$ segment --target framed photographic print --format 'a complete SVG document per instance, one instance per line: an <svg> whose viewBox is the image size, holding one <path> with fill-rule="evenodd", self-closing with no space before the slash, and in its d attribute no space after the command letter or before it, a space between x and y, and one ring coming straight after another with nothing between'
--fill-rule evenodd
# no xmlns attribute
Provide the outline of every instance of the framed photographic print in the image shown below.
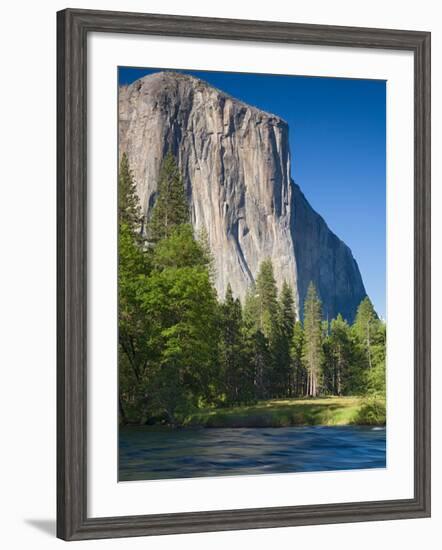
<svg viewBox="0 0 442 550"><path fill-rule="evenodd" d="M430 515L430 33L422 32L77 10L58 12L58 389L57 534L70 540L422 517Z"/></svg>

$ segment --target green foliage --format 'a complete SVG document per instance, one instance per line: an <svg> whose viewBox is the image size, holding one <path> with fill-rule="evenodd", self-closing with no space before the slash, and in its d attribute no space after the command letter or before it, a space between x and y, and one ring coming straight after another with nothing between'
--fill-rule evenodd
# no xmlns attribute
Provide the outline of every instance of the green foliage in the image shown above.
<svg viewBox="0 0 442 550"><path fill-rule="evenodd" d="M385 360L386 338L386 329L385 324L378 317L369 298L367 296L361 303L358 308L356 318L352 328L358 355L357 363L362 373L359 383L359 388L360 393L375 394L385 395Z"/></svg>
<svg viewBox="0 0 442 550"><path fill-rule="evenodd" d="M224 302L220 306L220 367L223 392L225 396L225 404L240 403L246 403L254 400L254 371L251 363L247 360L245 344L245 335L241 304L239 300L234 298L230 284L228 285Z"/></svg>
<svg viewBox="0 0 442 550"><path fill-rule="evenodd" d="M197 237L198 244L199 244L203 253L204 259L209 271L209 273L212 283L214 282L216 274L215 264L215 260L212 252L210 246L208 233L204 227L199 233Z"/></svg>
<svg viewBox="0 0 442 550"><path fill-rule="evenodd" d="M257 295L255 285L252 285L249 289L245 297L244 303L243 312L244 323L247 330L250 333L260 330L260 306Z"/></svg>
<svg viewBox="0 0 442 550"><path fill-rule="evenodd" d="M303 360L304 338L304 330L301 321L297 321L294 325L290 351L291 361L290 395L298 396L307 394L307 372Z"/></svg>
<svg viewBox="0 0 442 550"><path fill-rule="evenodd" d="M281 427L315 425L323 425L334 426L355 423L362 401L360 397L323 397L308 399L284 399L261 401L251 405L234 406L222 409L206 408L191 414L186 421L186 425L223 428L268 427Z"/></svg>
<svg viewBox="0 0 442 550"><path fill-rule="evenodd" d="M177 226L173 229L168 237L160 240L154 248L153 261L154 267L158 269L186 267L199 267L208 270L208 260L206 252L198 241L193 237L193 230L190 224L185 224Z"/></svg>
<svg viewBox="0 0 442 550"><path fill-rule="evenodd" d="M119 169L118 188L118 216L119 224L123 224L134 234L135 238L139 239L141 234L142 214L136 190L136 185L131 171L126 153L123 153L121 160Z"/></svg>
<svg viewBox="0 0 442 550"><path fill-rule="evenodd" d="M261 411L235 417L226 412L233 425L295 425L305 423L382 423L382 402L385 410L385 361L386 327L376 314L368 297L361 304L352 327L340 315L329 322L322 319L321 303L314 285L310 284L304 306L303 322L296 319L294 290L285 281L278 295L271 260L264 260L242 306L229 284L223 301L219 304L214 286L214 262L206 231L195 237L191 224L183 184L174 157L168 153L162 164L158 185L158 195L148 229L148 244L143 237L141 210L127 156L123 154L120 167L118 205L119 237L118 293L119 301L119 406L121 423L144 423L167 422L171 427L185 424L202 410L211 410L215 407L249 407L259 400L303 396L313 397L308 407L277 407L270 415ZM317 396L366 396L361 407L359 401L344 409L334 402L314 406ZM220 415L210 419L206 425L224 425Z"/></svg>
<svg viewBox="0 0 442 550"><path fill-rule="evenodd" d="M153 385L152 400L153 407L165 411L171 423L176 424L178 418L203 401L211 398L211 382L216 364L216 349L218 337L217 310L216 294L211 283L204 253L195 239L188 225L177 226L169 236L158 243L153 252L153 270L147 279L139 296L145 317L151 320L152 325L150 346L158 351Z"/></svg>
<svg viewBox="0 0 442 550"><path fill-rule="evenodd" d="M354 333L364 350L369 368L373 367L372 350L373 341L376 335L379 321L373 306L368 296L361 302L358 308L355 320L353 327Z"/></svg>
<svg viewBox="0 0 442 550"><path fill-rule="evenodd" d="M295 310L293 292L289 285L284 281L279 297L278 304L275 335L272 344L273 365L272 384L272 396L285 397L292 394L292 376L291 353L291 346L295 322Z"/></svg>
<svg viewBox="0 0 442 550"><path fill-rule="evenodd" d="M120 417L123 422L137 421L141 417L145 417L148 391L148 366L151 355L145 347L145 336L149 331L149 320L141 312L137 296L141 278L145 276L151 270L151 260L150 255L147 251L143 251L143 240L141 234L141 211L136 192L136 188L129 165L127 157L124 153L120 165L119 176L118 205L119 239L118 287L119 313L119 386L120 390L119 401L119 409Z"/></svg>
<svg viewBox="0 0 442 550"><path fill-rule="evenodd" d="M319 394L320 390L323 358L323 353L322 342L323 338L322 333L322 315L321 302L314 285L311 281L309 285L304 305L304 336L303 361L307 371L307 395L315 397Z"/></svg>
<svg viewBox="0 0 442 550"><path fill-rule="evenodd" d="M214 344L217 340L216 309L216 300L206 269L191 267L171 267L159 271L155 270L150 277L141 297L144 312L152 321L155 326L153 348L159 349L154 382L153 407L165 410L171 423L177 423L177 415L182 415L198 405L199 400L210 398L210 381L215 363Z"/></svg>
<svg viewBox="0 0 442 550"><path fill-rule="evenodd" d="M254 286L250 288L245 300L244 311L244 338L245 354L249 363L249 372L253 372L255 398L266 398L272 394L274 383L274 352L278 335L278 307L276 283L274 278L272 265L269 259L262 263Z"/></svg>
<svg viewBox="0 0 442 550"><path fill-rule="evenodd" d="M122 161L119 196L119 273L120 417L123 422L144 422L154 415L160 416L165 414L172 425L179 423L178 419L205 400L211 399L213 372L216 366L216 355L218 332L216 294L209 277L207 251L195 240L191 226L187 223L188 215L183 203L184 190L173 160L169 155L164 161L159 184L160 190L154 217L155 243L147 248L137 236L135 192L135 186L125 156ZM160 227L161 222L165 225L162 239Z"/></svg>
<svg viewBox="0 0 442 550"><path fill-rule="evenodd" d="M291 363L290 347L295 319L295 314L293 292L286 282L284 283L279 299L271 261L266 259L260 266L255 285L251 288L245 299L244 312L245 342L246 354L254 372L256 398L265 398L269 396L286 396L290 393Z"/></svg>
<svg viewBox="0 0 442 550"><path fill-rule="evenodd" d="M352 337L350 327L340 314L330 322L330 330L324 342L324 354L325 358L324 365L324 388L327 393L334 395L340 395L347 394L352 382L351 380L352 372L351 366L354 358Z"/></svg>
<svg viewBox="0 0 442 550"><path fill-rule="evenodd" d="M386 371L385 367L386 357L386 324L378 320L378 325L376 330L376 334L372 346L372 368L367 371L366 378L366 392L371 395L378 396L385 396L386 392Z"/></svg>
<svg viewBox="0 0 442 550"><path fill-rule="evenodd" d="M168 237L177 226L189 223L189 212L185 190L181 176L173 154L169 152L164 159L161 167L157 189L158 195L153 210L148 230L149 242L156 243L162 239Z"/></svg>
<svg viewBox="0 0 442 550"><path fill-rule="evenodd" d="M256 280L256 292L258 320L258 327L269 340L275 337L277 326L278 305L277 298L277 290L276 283L273 272L273 268L271 260L264 260L261 264Z"/></svg>
<svg viewBox="0 0 442 550"><path fill-rule="evenodd" d="M362 404L354 421L354 423L361 425L386 425L386 408L385 399L373 397L370 398L366 398Z"/></svg>
<svg viewBox="0 0 442 550"><path fill-rule="evenodd" d="M284 281L281 292L279 300L279 309L280 323L283 333L289 337L292 335L296 319L295 311L295 307L293 293L292 288L288 285L287 281Z"/></svg>

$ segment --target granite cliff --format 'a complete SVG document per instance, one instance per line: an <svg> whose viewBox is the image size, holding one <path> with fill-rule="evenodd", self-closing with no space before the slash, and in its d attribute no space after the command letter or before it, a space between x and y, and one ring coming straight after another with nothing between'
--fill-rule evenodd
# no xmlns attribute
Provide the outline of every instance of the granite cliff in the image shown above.
<svg viewBox="0 0 442 550"><path fill-rule="evenodd" d="M353 319L357 306L366 293L357 264L349 248L330 231L325 222L311 207L299 188L290 178L290 156L287 123L279 117L254 108L191 76L173 72L159 72L140 79L119 90L119 151L127 153L137 184L137 190L144 212L149 213L156 199L156 184L161 162L167 151L172 150L176 156L186 187L193 225L197 231L205 229L215 258L216 286L219 296L223 298L228 282L232 287L234 294L242 298L255 279L261 260L268 258L272 260L278 287L286 279L295 290L297 312L301 310L308 283L312 280L318 288L324 307L324 314L330 318L340 312L349 320Z"/></svg>

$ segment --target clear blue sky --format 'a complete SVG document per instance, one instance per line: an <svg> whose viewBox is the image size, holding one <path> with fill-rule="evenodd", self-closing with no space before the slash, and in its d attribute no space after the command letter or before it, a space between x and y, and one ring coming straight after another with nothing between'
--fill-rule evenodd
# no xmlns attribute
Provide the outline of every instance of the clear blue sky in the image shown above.
<svg viewBox="0 0 442 550"><path fill-rule="evenodd" d="M289 123L292 167L292 177L300 186L313 208L323 216L328 225L351 249L360 269L366 290L379 314L385 318L386 265L386 81L253 74L181 70L204 80L231 95L259 108L280 116ZM119 67L119 84L128 84L141 77L161 70Z"/></svg>

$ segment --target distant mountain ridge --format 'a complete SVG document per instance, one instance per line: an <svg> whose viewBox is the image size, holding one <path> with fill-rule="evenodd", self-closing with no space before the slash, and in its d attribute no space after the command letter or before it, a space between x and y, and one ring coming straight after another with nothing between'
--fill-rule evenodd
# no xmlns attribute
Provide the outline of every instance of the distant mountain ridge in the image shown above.
<svg viewBox="0 0 442 550"><path fill-rule="evenodd" d="M194 77L175 72L159 72L147 76L119 89L119 151L127 153L136 182L143 211L148 214L155 202L157 181L161 162L167 151L172 150L176 157L186 186L192 221L197 232L205 228L215 260L216 277L215 283L219 296L223 298L229 282L235 295L243 298L256 277L261 261L271 258L278 287L286 280L294 289L297 313L301 311L309 282L314 281L321 297L325 317L334 318L339 312L349 321L353 320L357 307L366 294L358 266L350 250L327 226L323 218L312 209L299 187L290 179L290 155L287 123L279 117L250 106Z"/></svg>

